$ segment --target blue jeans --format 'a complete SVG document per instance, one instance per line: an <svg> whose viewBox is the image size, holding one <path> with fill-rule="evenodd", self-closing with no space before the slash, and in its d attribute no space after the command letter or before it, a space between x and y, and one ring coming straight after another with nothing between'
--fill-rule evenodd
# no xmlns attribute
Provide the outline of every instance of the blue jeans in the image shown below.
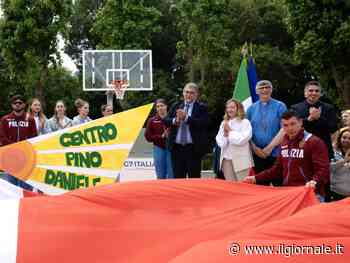
<svg viewBox="0 0 350 263"><path fill-rule="evenodd" d="M320 194L316 194L317 198L319 199L320 203L324 203L325 201L325 197L321 196Z"/></svg>
<svg viewBox="0 0 350 263"><path fill-rule="evenodd" d="M171 155L170 151L166 149L161 148L155 145L154 145L153 149L154 163L156 174L158 179L170 179L174 178L172 166Z"/></svg>

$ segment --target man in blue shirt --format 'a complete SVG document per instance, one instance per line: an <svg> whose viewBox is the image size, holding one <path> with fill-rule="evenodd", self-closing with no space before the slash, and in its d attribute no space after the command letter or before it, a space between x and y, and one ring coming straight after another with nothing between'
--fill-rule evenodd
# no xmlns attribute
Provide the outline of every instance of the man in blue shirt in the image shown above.
<svg viewBox="0 0 350 263"><path fill-rule="evenodd" d="M287 111L286 105L282 102L272 98L271 96L273 88L272 83L267 80L261 80L256 85L256 91L259 97L259 100L249 107L247 111L247 117L251 123L253 130L252 143L253 157L255 166L254 169L257 174L271 167L274 163L279 152L278 146L283 138L284 133L281 127L281 117L283 113ZM275 185L280 185L280 182L271 182Z"/></svg>

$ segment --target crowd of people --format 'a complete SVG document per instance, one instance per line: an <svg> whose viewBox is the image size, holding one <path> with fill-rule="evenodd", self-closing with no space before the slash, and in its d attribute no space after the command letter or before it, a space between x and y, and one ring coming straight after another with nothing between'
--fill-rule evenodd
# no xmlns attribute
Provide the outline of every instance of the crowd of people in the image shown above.
<svg viewBox="0 0 350 263"><path fill-rule="evenodd" d="M79 98L75 102L75 106L78 114L72 119L66 116L66 108L65 104L62 100L58 100L55 105L53 116L48 119L44 113L42 107L40 100L36 98L31 99L28 103L28 108L26 109L27 104L23 96L16 94L11 97L10 100L12 111L8 114L2 117L0 123L0 145L6 145L28 139L37 136L53 132L73 126L85 123L91 121L89 114L89 103ZM113 114L112 106L108 105L102 105L101 112L103 116L107 116Z"/></svg>
<svg viewBox="0 0 350 263"><path fill-rule="evenodd" d="M226 102L226 110L215 140L220 150L219 169L226 180L265 185L284 186L299 186L303 185L314 188L318 198L321 202L341 199L350 196L350 109L342 112L342 128L338 129L337 116L334 106L320 100L322 93L320 82L314 80L306 83L304 90L305 100L288 108L284 103L272 97L273 85L268 79L257 82L256 89L259 99L245 111L242 103L232 98ZM156 115L148 120L145 136L148 141L154 143L154 161L158 179L177 178L199 178L201 174L201 161L209 144L207 133L209 120L207 106L198 100L199 92L196 83L187 83L183 90L183 100L177 102L167 111L168 104L162 99L157 99L156 104Z"/></svg>
<svg viewBox="0 0 350 263"><path fill-rule="evenodd" d="M305 100L288 108L284 103L272 97L273 85L268 79L257 82L256 91L260 99L245 110L241 102L233 99L227 100L224 116L215 139L220 150L218 166L225 180L276 186L297 186L304 185L315 188L315 192L321 201L339 200L350 195L350 110L341 111L342 125L338 127L336 111L333 106L320 100L322 91L320 83L316 81L307 82L304 90ZM198 86L194 83L187 83L183 90L183 100L177 102L169 108L164 98L155 101L156 114L148 120L144 137L154 145L153 151L156 174L158 179L183 178L201 178L201 162L210 144L208 136L209 115L206 104L200 102ZM39 98L30 99L26 110L26 102L21 95L15 95L10 98L12 112L2 117L0 123L0 145L6 145L91 121L89 114L89 103L81 99L75 101L77 115L72 119L66 116L66 107L62 99L56 102L53 116L49 119L45 116ZM102 116L113 115L112 105L101 105Z"/></svg>
<svg viewBox="0 0 350 263"><path fill-rule="evenodd" d="M10 102L12 111L8 114L2 117L0 121L0 146L4 146L13 143L32 138L41 135L46 134L91 121L89 114L89 103L79 98L74 103L78 114L72 119L66 116L66 108L65 104L62 100L58 100L55 105L53 116L49 120L44 113L40 100L36 98L29 100L28 105L22 95L17 94L10 97ZM20 186L27 189L26 183L4 172L1 177L16 185ZM111 105L102 105L101 110L102 116L107 116L113 114L113 109Z"/></svg>

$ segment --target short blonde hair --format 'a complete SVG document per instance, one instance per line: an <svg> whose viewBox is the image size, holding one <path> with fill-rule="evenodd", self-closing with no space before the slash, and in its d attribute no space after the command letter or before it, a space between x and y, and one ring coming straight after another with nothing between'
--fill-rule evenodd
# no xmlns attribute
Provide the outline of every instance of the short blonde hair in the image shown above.
<svg viewBox="0 0 350 263"><path fill-rule="evenodd" d="M227 106L227 105L231 103L235 103L237 110L236 116L240 119L243 120L245 117L245 113L243 105L241 102L235 99L229 99L226 103L226 108ZM228 120L229 119L225 108L225 111L224 120Z"/></svg>

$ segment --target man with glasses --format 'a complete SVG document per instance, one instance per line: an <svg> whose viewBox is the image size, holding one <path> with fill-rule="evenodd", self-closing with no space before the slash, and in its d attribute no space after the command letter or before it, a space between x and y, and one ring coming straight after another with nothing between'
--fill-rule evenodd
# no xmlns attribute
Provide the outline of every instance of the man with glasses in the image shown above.
<svg viewBox="0 0 350 263"><path fill-rule="evenodd" d="M251 143L253 152L254 168L255 173L259 173L272 167L275 161L279 151L278 146L281 142L283 138L283 131L281 128L281 117L283 113L287 111L286 104L271 97L273 89L272 83L267 80L261 80L256 85L256 90L259 100L249 107L247 111L247 117L251 123L253 132ZM281 181L271 181L275 185L280 185ZM266 182L268 185L270 182Z"/></svg>
<svg viewBox="0 0 350 263"><path fill-rule="evenodd" d="M6 145L28 139L37 136L37 132L35 122L35 120L27 115L25 111L25 104L24 100L21 95L15 95L10 98L11 106L13 111L9 114L3 117L0 122L0 145Z"/></svg>
<svg viewBox="0 0 350 263"><path fill-rule="evenodd" d="M198 97L198 86L194 83L187 83L183 90L183 101L178 102L173 105L164 121L165 125L171 128L169 136L167 141L168 147L171 152L174 174L174 178L186 178L187 175L190 178L199 178L201 175L201 161L209 146L207 134L207 129L209 121L207 106L197 101Z"/></svg>
<svg viewBox="0 0 350 263"><path fill-rule="evenodd" d="M324 141L328 149L329 159L333 159L334 155L333 149L331 141L331 134L337 130L337 121L335 109L332 105L320 101L321 93L321 86L319 82L313 80L306 83L304 90L305 101L294 105L291 108L297 112L303 119L303 125L306 131L315 135Z"/></svg>

